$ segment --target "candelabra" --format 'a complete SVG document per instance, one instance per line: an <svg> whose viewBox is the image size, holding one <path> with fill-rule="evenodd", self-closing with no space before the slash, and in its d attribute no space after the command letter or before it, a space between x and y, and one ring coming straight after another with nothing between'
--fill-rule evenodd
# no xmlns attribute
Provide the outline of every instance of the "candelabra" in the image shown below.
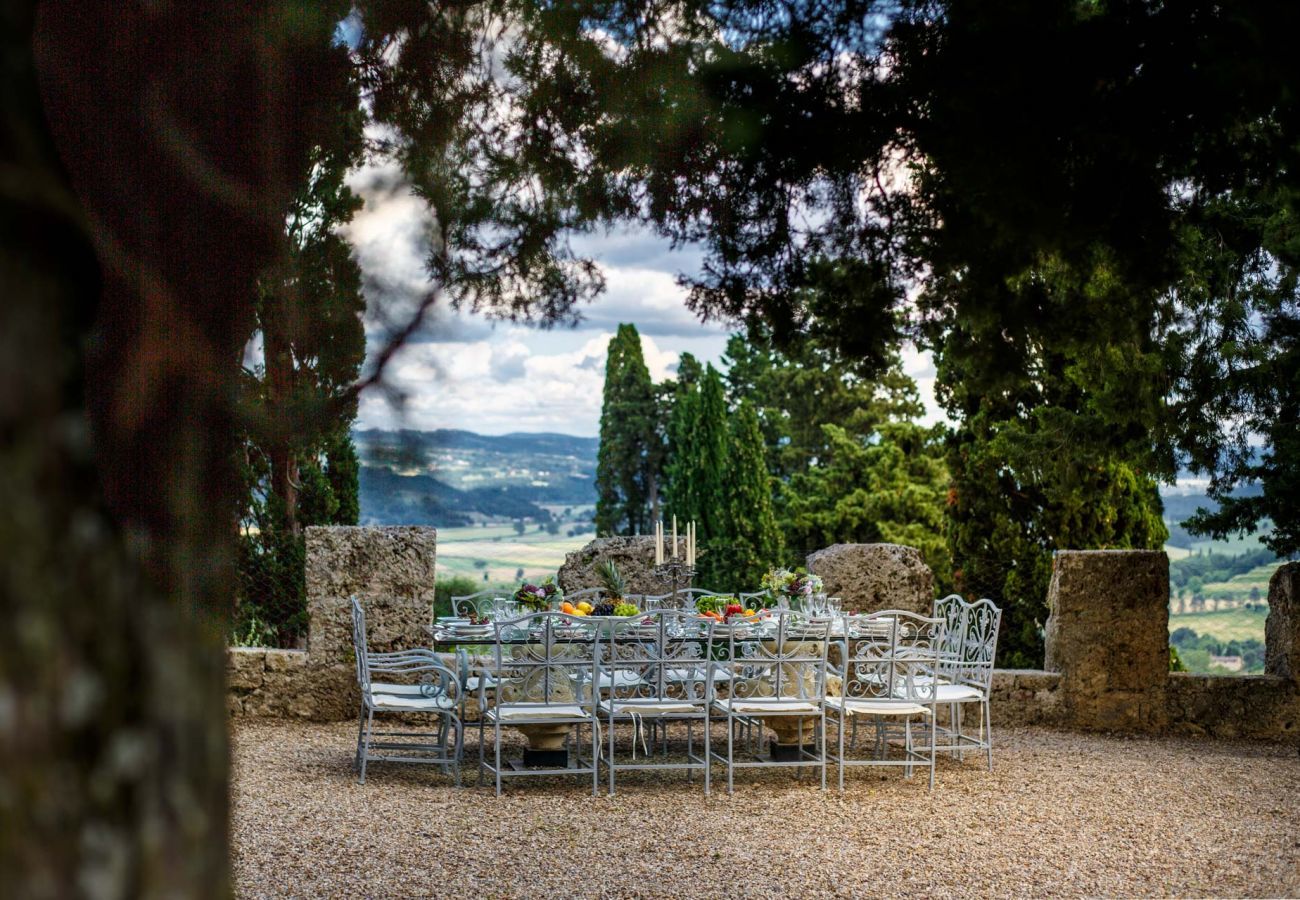
<svg viewBox="0 0 1300 900"><path fill-rule="evenodd" d="M696 574L696 567L680 559L674 558L666 560L652 569L652 573L658 580L668 582L671 587L674 608L681 608L682 604L677 600L681 587L690 587Z"/></svg>

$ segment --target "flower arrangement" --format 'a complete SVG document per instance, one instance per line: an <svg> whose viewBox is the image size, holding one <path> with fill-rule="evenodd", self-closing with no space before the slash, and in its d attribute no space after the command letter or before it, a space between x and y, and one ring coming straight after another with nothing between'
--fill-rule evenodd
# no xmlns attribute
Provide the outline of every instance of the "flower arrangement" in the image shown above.
<svg viewBox="0 0 1300 900"><path fill-rule="evenodd" d="M563 599L563 592L550 576L540 584L525 583L513 594L513 599L532 612L544 611L550 608L553 603L557 603Z"/></svg>
<svg viewBox="0 0 1300 900"><path fill-rule="evenodd" d="M793 569L780 568L768 572L762 579L761 587L774 597L781 596L792 599L806 599L823 592L823 582L820 576L810 574L803 568Z"/></svg>

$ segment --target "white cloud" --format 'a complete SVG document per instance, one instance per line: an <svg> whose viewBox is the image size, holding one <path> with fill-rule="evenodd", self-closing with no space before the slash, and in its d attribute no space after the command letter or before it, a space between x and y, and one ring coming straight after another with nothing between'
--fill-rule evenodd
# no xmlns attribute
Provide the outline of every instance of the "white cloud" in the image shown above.
<svg viewBox="0 0 1300 900"><path fill-rule="evenodd" d="M424 328L390 361L385 390L370 390L361 399L358 426L364 428L461 428L489 434L548 431L580 435L597 434L607 345L619 323L633 322L640 332L646 363L655 382L672 377L681 354L689 351L703 361L719 363L730 328L726 323L703 322L685 306L686 291L676 283L676 272L698 270L697 249L673 250L667 242L644 230L625 228L575 241L577 252L596 258L606 276L607 292L582 309L579 325L545 330L499 323L435 304ZM432 217L425 203L408 188L395 165L375 161L356 172L350 181L366 203L344 230L362 269L368 305L366 327L371 353L381 347L387 334L406 320L431 286L425 268L432 242ZM902 352L905 370L917 380L931 422L945 418L933 399L934 365L930 355L908 346Z"/></svg>
<svg viewBox="0 0 1300 900"><path fill-rule="evenodd" d="M588 436L597 435L603 388L605 357L613 332L601 332L564 351L535 353L526 342L527 328L511 328L495 341L425 343L408 345L397 353L389 368L389 385L405 397L401 406L391 404L385 395L375 391L363 395L358 425L364 428L464 428L489 435L521 431L549 431ZM671 377L680 353L660 346L652 336L642 334L642 348L650 374L657 382Z"/></svg>

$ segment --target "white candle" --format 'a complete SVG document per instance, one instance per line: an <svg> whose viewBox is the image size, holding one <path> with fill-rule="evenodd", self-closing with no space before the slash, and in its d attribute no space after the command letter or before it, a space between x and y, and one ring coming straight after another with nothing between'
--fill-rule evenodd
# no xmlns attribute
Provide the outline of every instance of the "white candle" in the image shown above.
<svg viewBox="0 0 1300 900"><path fill-rule="evenodd" d="M656 565L662 565L663 559L662 521L657 521L655 527L655 559Z"/></svg>
<svg viewBox="0 0 1300 900"><path fill-rule="evenodd" d="M687 562L688 566L694 566L695 554L695 523L691 522L688 526L687 541Z"/></svg>
<svg viewBox="0 0 1300 900"><path fill-rule="evenodd" d="M678 549L677 545L678 541L677 518L676 515L673 516L672 535L672 558L676 559L678 555Z"/></svg>

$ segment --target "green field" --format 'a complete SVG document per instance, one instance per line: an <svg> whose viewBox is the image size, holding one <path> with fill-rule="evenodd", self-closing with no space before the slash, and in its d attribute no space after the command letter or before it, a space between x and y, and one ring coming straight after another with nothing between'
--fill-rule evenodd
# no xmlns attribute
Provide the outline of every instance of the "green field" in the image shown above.
<svg viewBox="0 0 1300 900"><path fill-rule="evenodd" d="M1249 598L1253 588L1258 590L1260 600L1267 597L1269 580L1282 563L1280 561L1259 566L1247 572L1233 577L1227 581L1206 583L1203 588L1205 596L1216 597L1229 594L1235 597Z"/></svg>
<svg viewBox="0 0 1300 900"><path fill-rule="evenodd" d="M580 548L594 537L590 533L569 538L562 533L551 536L534 525L521 536L511 524L501 524L478 527L439 528L437 538L437 569L440 577L465 576L483 583L485 587L516 586L518 569L523 569L523 578L531 580L555 574L564 561L566 553Z"/></svg>
<svg viewBox="0 0 1300 900"><path fill-rule="evenodd" d="M1244 608L1211 612L1170 615L1169 628L1171 632L1181 627L1191 628L1201 635L1209 635L1221 641L1256 639L1262 642L1264 638L1264 625L1267 614L1266 608L1256 608L1248 609Z"/></svg>

